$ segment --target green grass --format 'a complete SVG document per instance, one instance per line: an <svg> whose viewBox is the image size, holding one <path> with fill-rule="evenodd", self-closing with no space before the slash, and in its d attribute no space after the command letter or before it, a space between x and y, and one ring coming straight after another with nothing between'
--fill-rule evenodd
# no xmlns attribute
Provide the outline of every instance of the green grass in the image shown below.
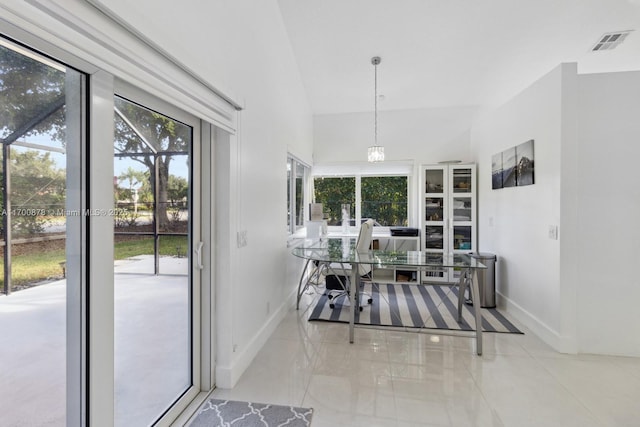
<svg viewBox="0 0 640 427"><path fill-rule="evenodd" d="M60 264L65 260L65 251L62 249L25 255L17 255L12 257L12 284L19 286L30 283L59 278L63 278L63 270ZM4 271L4 261L0 261L0 284L4 285L4 279L2 271Z"/></svg>
<svg viewBox="0 0 640 427"><path fill-rule="evenodd" d="M119 260L141 255L154 255L153 237L142 236L134 240L129 240L116 243L114 249L114 259ZM177 256L175 255L185 256L186 252L187 240L187 236L160 236L160 247L159 251L161 256Z"/></svg>
<svg viewBox="0 0 640 427"><path fill-rule="evenodd" d="M63 277L63 271L60 263L66 260L64 249L58 249L24 255L13 255L12 260L12 285L21 286L32 283L53 279L59 279ZM114 243L114 256L116 260L124 259L141 255L153 255L153 237L141 236L140 238ZM187 236L160 236L160 255L165 256L186 256ZM4 271L4 262L0 256L0 286L4 286L4 279L2 271Z"/></svg>

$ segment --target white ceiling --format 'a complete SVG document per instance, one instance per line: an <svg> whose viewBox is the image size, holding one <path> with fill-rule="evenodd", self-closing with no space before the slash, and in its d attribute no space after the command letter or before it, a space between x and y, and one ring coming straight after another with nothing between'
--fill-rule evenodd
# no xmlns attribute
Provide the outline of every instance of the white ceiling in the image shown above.
<svg viewBox="0 0 640 427"><path fill-rule="evenodd" d="M483 107L497 105L506 101L562 62L577 62L579 73L640 70L640 0L278 0L282 15L314 114L325 114L372 111L374 107L374 68L370 61L372 56L381 56L382 62L378 67L378 93L385 96L379 104L379 110L395 110L452 107ZM589 52L604 33L635 29L620 46L611 51Z"/></svg>

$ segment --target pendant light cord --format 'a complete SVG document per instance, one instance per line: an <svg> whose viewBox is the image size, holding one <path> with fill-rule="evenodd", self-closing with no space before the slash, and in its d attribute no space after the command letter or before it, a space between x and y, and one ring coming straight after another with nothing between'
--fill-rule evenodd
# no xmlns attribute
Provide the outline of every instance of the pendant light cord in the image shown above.
<svg viewBox="0 0 640 427"><path fill-rule="evenodd" d="M377 140L378 138L378 107L377 84L377 63L374 58L373 64L374 62L374 142L377 147L378 144Z"/></svg>
<svg viewBox="0 0 640 427"><path fill-rule="evenodd" d="M378 80L377 67L381 61L380 57L376 56L371 58L371 62L374 67L374 145L368 148L368 160L371 162L379 162L384 161L384 147L378 145Z"/></svg>

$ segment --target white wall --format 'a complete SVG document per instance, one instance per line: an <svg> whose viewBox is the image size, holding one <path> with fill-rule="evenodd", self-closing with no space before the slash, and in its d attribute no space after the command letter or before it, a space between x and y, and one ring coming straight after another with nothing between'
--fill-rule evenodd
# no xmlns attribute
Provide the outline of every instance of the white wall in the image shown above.
<svg viewBox="0 0 640 427"><path fill-rule="evenodd" d="M572 249L578 252L577 310L579 351L589 353L603 353L640 356L640 311L637 306L640 296L640 277L635 269L640 263L640 191L638 165L640 157L640 71L602 74L582 75L578 78L579 96L578 158L580 166L577 181L578 229L580 237Z"/></svg>
<svg viewBox="0 0 640 427"><path fill-rule="evenodd" d="M548 226L560 224L560 193L561 101L562 67L558 67L499 109L485 115L475 123L471 131L471 144L478 166L478 208L479 250L498 254L496 291L502 296L501 303L508 302L509 309L518 313L520 319L558 347L560 334L560 276L559 253L560 241L548 239ZM534 139L535 185L509 188L491 190L491 160L493 155L530 139Z"/></svg>
<svg viewBox="0 0 640 427"><path fill-rule="evenodd" d="M242 99L245 109L240 113L238 138L232 139L232 153L237 155L237 168L232 171L232 179L237 179L231 190L237 202L227 206L223 203L218 209L229 210L231 218L236 222L232 230L247 231L247 246L238 249L233 231L227 247L219 249L237 253L229 276L217 276L219 292L226 291L230 298L218 302L218 335L230 334L227 341L220 340L218 351L220 362L223 358L229 363L217 363L217 382L219 387L229 387L234 384L291 305L291 293L295 283L288 278L285 266L293 259L287 246L286 217L287 212L286 173L287 150L311 164L312 130L311 114L275 1L244 1L240 2L225 2L224 14L215 17L214 33L204 42L212 42L211 69L222 76ZM214 55L218 46L229 55Z"/></svg>
<svg viewBox="0 0 640 427"><path fill-rule="evenodd" d="M479 185L479 247L481 251L494 252L499 256L497 289L503 306L559 351L640 356L640 337L636 325L640 324L640 312L634 307L640 296L640 282L633 268L640 260L640 228L633 219L640 217L640 191L633 183L637 181L636 160L640 155L640 120L640 72L577 75L575 64L563 64L543 77L503 106L486 114L475 123L471 132L472 150L478 163ZM530 139L535 139L535 185L497 190L491 190L491 155ZM548 238L548 227L559 225L559 241Z"/></svg>
<svg viewBox="0 0 640 427"><path fill-rule="evenodd" d="M435 163L446 160L470 161L469 144L469 124L473 115L478 110L474 107L459 107L461 108L424 109L378 112L378 144L385 146L385 161L414 160L418 163ZM374 112L360 113L325 115L315 115L314 120L314 162L318 164L339 162L359 162L366 161L367 147L374 144Z"/></svg>

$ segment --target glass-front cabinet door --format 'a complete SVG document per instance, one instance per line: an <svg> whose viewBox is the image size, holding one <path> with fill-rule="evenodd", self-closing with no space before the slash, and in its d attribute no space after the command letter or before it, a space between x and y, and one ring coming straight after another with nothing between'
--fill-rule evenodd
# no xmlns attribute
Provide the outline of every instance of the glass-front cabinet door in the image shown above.
<svg viewBox="0 0 640 427"><path fill-rule="evenodd" d="M451 188L448 218L449 216L452 232L451 240L452 244L451 251L470 252L476 250L475 237L475 184L474 180L475 174L475 168L473 164L468 166L451 166L449 172L450 176Z"/></svg>
<svg viewBox="0 0 640 427"><path fill-rule="evenodd" d="M424 251L434 253L468 253L477 251L476 242L476 172L474 164L444 164L423 166L423 181L424 189L422 199L422 229L424 233L423 246ZM423 282L451 282L457 280L459 272L449 269L441 271L427 271L423 273L422 277Z"/></svg>
<svg viewBox="0 0 640 427"><path fill-rule="evenodd" d="M450 165L449 170L449 180L451 184L449 196L450 201L448 214L450 225L450 252L459 253L469 253L477 251L476 236L476 214L475 165ZM458 281L460 272L455 269L450 269L449 276L449 281Z"/></svg>
<svg viewBox="0 0 640 427"><path fill-rule="evenodd" d="M446 198L446 192L448 176L446 167L434 166L424 170L423 218L423 230L424 234L423 245L423 251L434 253L444 253L446 249L448 231L446 217L448 210L448 202ZM429 281L445 281L447 277L447 269L426 271L422 275L428 277Z"/></svg>

